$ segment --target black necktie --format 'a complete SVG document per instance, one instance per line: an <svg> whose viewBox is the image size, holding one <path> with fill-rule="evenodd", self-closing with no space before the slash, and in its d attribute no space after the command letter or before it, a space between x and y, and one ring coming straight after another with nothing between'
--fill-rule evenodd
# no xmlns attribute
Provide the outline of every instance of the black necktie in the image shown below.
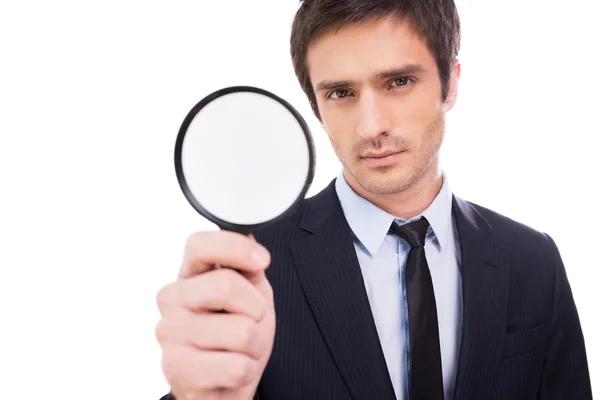
<svg viewBox="0 0 600 400"><path fill-rule="evenodd" d="M426 234L430 224L424 217L416 221L400 226L397 222L392 223L390 231L397 234L411 246L406 263L405 275L408 304L410 349L409 354L409 400L444 400L440 344L436 304L432 281L424 249Z"/></svg>

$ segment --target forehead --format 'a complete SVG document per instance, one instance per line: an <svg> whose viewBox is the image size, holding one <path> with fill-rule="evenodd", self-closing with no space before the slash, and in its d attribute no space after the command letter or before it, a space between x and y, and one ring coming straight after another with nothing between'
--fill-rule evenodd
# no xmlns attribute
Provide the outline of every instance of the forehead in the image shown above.
<svg viewBox="0 0 600 400"><path fill-rule="evenodd" d="M360 81L368 78L382 71L401 67L407 64L420 64L430 71L436 70L435 60L422 39L413 29L407 20L400 20L388 17L383 19L375 19L355 24L344 25L340 30L331 30L319 36L308 46L307 57L307 67L313 85L320 80L329 79L344 79Z"/></svg>

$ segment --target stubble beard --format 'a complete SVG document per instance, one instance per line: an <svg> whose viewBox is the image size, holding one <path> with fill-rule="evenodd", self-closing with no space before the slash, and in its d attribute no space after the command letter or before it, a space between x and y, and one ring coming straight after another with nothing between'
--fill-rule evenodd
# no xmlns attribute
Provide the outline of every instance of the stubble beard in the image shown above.
<svg viewBox="0 0 600 400"><path fill-rule="evenodd" d="M382 167L374 169L360 165L356 155L364 154L365 150L374 150L382 148L404 149L407 143L403 138L386 138L379 140L375 143L363 141L355 145L347 159L352 161L342 162L345 171L368 193L374 196L389 195L408 192L417 185L429 171L433 163L439 159L439 153L443 140L445 127L444 113L440 113L430 124L424 132L424 147L408 163L402 161L389 167ZM335 148L339 158L339 149Z"/></svg>

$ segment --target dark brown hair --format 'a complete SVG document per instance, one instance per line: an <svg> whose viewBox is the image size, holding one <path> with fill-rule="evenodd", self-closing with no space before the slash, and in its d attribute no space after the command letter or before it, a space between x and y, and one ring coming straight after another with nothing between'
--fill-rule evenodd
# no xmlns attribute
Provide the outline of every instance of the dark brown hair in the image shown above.
<svg viewBox="0 0 600 400"><path fill-rule="evenodd" d="M421 37L436 60L442 89L442 101L447 99L450 76L460 45L460 21L454 0L304 0L296 13L292 26L290 49L294 69L301 86L308 97L314 113L320 119L315 95L310 80L306 60L308 47L312 40L326 31L338 29L347 24L389 16L396 17L398 21L408 20L412 27Z"/></svg>

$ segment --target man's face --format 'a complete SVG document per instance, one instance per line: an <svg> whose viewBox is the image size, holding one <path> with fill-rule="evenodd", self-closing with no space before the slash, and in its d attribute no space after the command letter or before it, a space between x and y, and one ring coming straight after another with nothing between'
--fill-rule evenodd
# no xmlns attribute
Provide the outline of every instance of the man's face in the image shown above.
<svg viewBox="0 0 600 400"><path fill-rule="evenodd" d="M307 60L311 82L315 92L322 123L344 168L346 177L352 186L356 183L373 195L393 194L405 191L438 164L438 154L443 140L445 125L445 114L454 104L459 65L452 74L448 99L444 104L441 97L441 85L435 60L425 45L406 21L401 22L391 19L381 19L345 26L337 32L328 32L319 37L309 46Z"/></svg>

